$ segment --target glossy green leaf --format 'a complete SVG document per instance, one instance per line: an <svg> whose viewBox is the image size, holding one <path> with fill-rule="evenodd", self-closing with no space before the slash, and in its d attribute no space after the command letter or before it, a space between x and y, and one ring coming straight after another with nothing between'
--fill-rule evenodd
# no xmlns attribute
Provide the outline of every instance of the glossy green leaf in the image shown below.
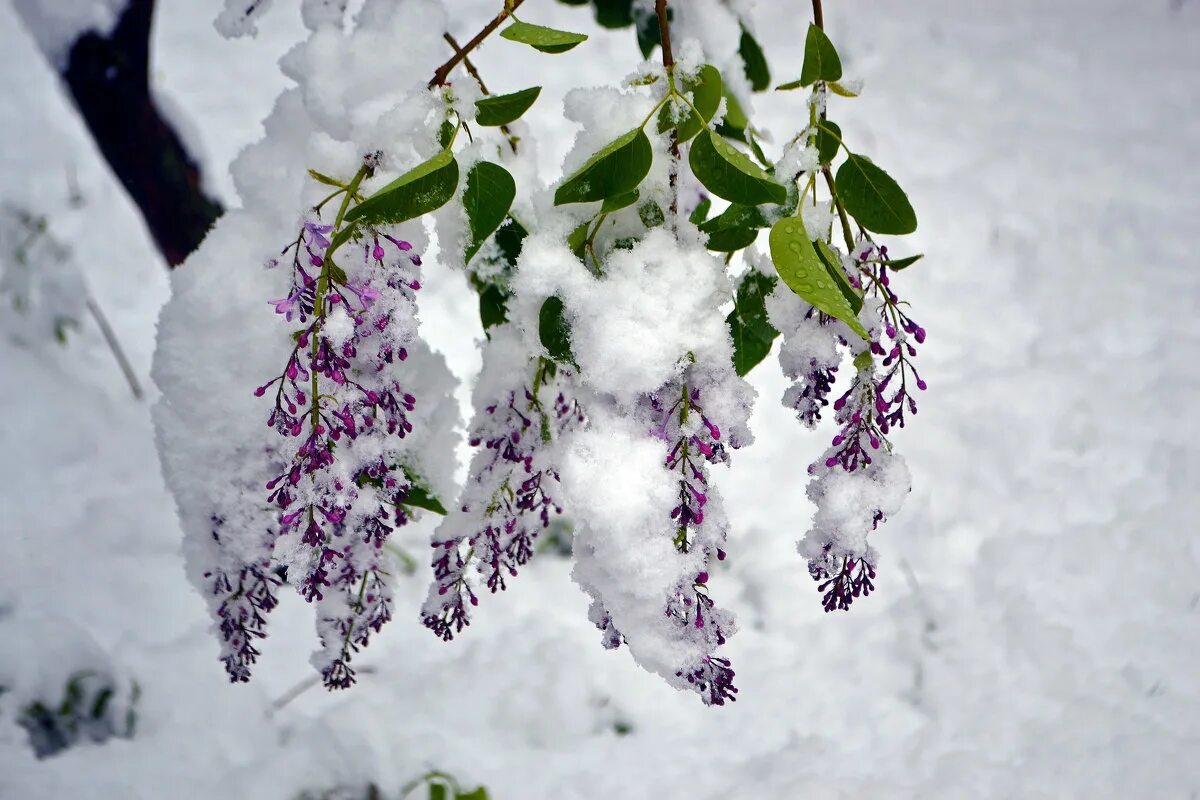
<svg viewBox="0 0 1200 800"><path fill-rule="evenodd" d="M546 349L552 359L561 363L573 363L573 358L570 347L570 328L565 316L565 309L562 300L556 296L551 296L546 299L542 305L539 315L539 336L541 343Z"/></svg>
<svg viewBox="0 0 1200 800"><path fill-rule="evenodd" d="M863 300L860 294L850 283L843 266L841 257L823 240L818 240L814 245L820 258L830 276L834 279L843 295L846 299L855 315L862 309Z"/></svg>
<svg viewBox="0 0 1200 800"><path fill-rule="evenodd" d="M923 258L924 254L916 254L916 255L894 260L889 260L885 262L885 266L889 269L895 271L899 271L905 269Z"/></svg>
<svg viewBox="0 0 1200 800"><path fill-rule="evenodd" d="M823 30L810 23L806 39L804 57L800 80L801 86L809 86L818 81L838 81L842 76L842 66L837 51Z"/></svg>
<svg viewBox="0 0 1200 800"><path fill-rule="evenodd" d="M737 289L734 308L726 318L733 342L733 362L738 376L745 376L769 354L773 342L779 332L770 324L765 306L765 297L773 291L777 281L774 277L752 270L741 279Z"/></svg>
<svg viewBox="0 0 1200 800"><path fill-rule="evenodd" d="M756 240L759 230L768 226L768 222L756 206L748 206L733 204L721 214L708 220L699 226L701 231L708 234L706 245L707 249L718 252L735 252L748 246Z"/></svg>
<svg viewBox="0 0 1200 800"><path fill-rule="evenodd" d="M576 257L583 261L587 239L588 230L591 222L585 221L572 230L567 239L567 245Z"/></svg>
<svg viewBox="0 0 1200 800"><path fill-rule="evenodd" d="M768 88L770 84L770 71L765 55L760 45L750 32L742 25L739 52L743 62L746 76L753 91L759 92Z"/></svg>
<svg viewBox="0 0 1200 800"><path fill-rule="evenodd" d="M431 782L429 785L428 800L449 800L449 790L446 784L441 782Z"/></svg>
<svg viewBox="0 0 1200 800"><path fill-rule="evenodd" d="M572 49L587 39L586 35L564 31L518 21L514 22L499 33L501 37L513 41L529 45L542 52L552 54L562 53Z"/></svg>
<svg viewBox="0 0 1200 800"><path fill-rule="evenodd" d="M716 113L723 95L723 84L719 71L710 65L706 64L701 66L694 78L683 81L682 91L692 93L691 101L702 119L697 119L697 115L688 107L684 107L683 116L677 125L673 124L670 109L665 105L658 114L658 131L662 133L675 127L678 141L685 142L689 140L702 130Z"/></svg>
<svg viewBox="0 0 1200 800"><path fill-rule="evenodd" d="M783 204L788 196L785 187L774 180L748 157L713 132L707 130L700 133L690 148L689 163L697 179L713 194L735 203L750 205L769 203Z"/></svg>
<svg viewBox="0 0 1200 800"><path fill-rule="evenodd" d="M557 189L554 200L555 205L597 201L629 192L636 188L646 176L650 168L653 155L649 140L641 128L637 128L619 137L595 154Z"/></svg>
<svg viewBox="0 0 1200 800"><path fill-rule="evenodd" d="M525 228L511 215L495 234L495 241L500 248L502 257L508 266L515 266L521 252L524 240L528 234Z"/></svg>
<svg viewBox="0 0 1200 800"><path fill-rule="evenodd" d="M695 225L701 225L706 221L708 213L712 206L712 202L710 198L704 196L693 210L689 216L689 221Z"/></svg>
<svg viewBox="0 0 1200 800"><path fill-rule="evenodd" d="M633 24L634 20L632 5L632 0L592 0L594 8L594 15L597 23L603 27L611 29L617 29L627 27Z"/></svg>
<svg viewBox="0 0 1200 800"><path fill-rule="evenodd" d="M457 129L456 124L451 123L447 118L441 122L438 132L438 145L444 149L448 149L454 140L454 135Z"/></svg>
<svg viewBox="0 0 1200 800"><path fill-rule="evenodd" d="M769 226L768 221L757 206L749 206L738 204L732 204L719 215L708 220L699 226L701 231L710 233L715 231L737 227L743 227L764 228Z"/></svg>
<svg viewBox="0 0 1200 800"><path fill-rule="evenodd" d="M344 218L347 223L358 223L374 226L399 223L432 212L450 200L456 191L459 175L458 165L449 149L444 151L388 184L349 211Z"/></svg>
<svg viewBox="0 0 1200 800"><path fill-rule="evenodd" d="M840 126L830 120L822 120L818 125L815 140L815 145L818 152L819 163L823 165L829 165L840 150L842 135Z"/></svg>
<svg viewBox="0 0 1200 800"><path fill-rule="evenodd" d="M476 101L476 123L482 126L496 126L505 125L514 121L519 118L530 108L540 95L541 87L536 86L513 93L486 97Z"/></svg>
<svg viewBox="0 0 1200 800"><path fill-rule="evenodd" d="M705 244L706 248L711 251L731 253L744 249L754 242L757 238L759 230L751 227L734 227L719 230L709 234Z"/></svg>
<svg viewBox="0 0 1200 800"><path fill-rule="evenodd" d="M418 475L408 467L404 465L403 472L410 485L400 505L428 510L443 516L448 513L439 500L431 494Z"/></svg>
<svg viewBox="0 0 1200 800"><path fill-rule="evenodd" d="M510 173L500 165L486 161L481 161L473 165L467 176L466 186L463 195L463 205L467 215L469 236L463 261L469 262L490 235L497 230L506 217L516 193L516 184Z"/></svg>
<svg viewBox="0 0 1200 800"><path fill-rule="evenodd" d="M780 276L789 288L820 311L844 322L856 333L865 339L869 338L867 332L858 321L852 307L840 290L835 280L830 275L809 238L802 220L796 217L789 217L781 220L772 227L769 239L772 260Z"/></svg>
<svg viewBox="0 0 1200 800"><path fill-rule="evenodd" d="M638 200L640 195L639 191L635 189L633 191L607 198L602 204L601 209L601 214L610 214L634 204Z"/></svg>
<svg viewBox="0 0 1200 800"><path fill-rule="evenodd" d="M854 358L853 365L857 371L869 368L873 363L874 360L872 354L869 349L861 352Z"/></svg>
<svg viewBox="0 0 1200 800"><path fill-rule="evenodd" d="M901 235L911 233L917 229L917 220L913 209L906 195L896 182L886 172L864 156L848 153L848 158L838 169L835 180L837 191L846 209L865 229L879 234Z"/></svg>
<svg viewBox="0 0 1200 800"><path fill-rule="evenodd" d="M485 332L490 328L507 322L507 302L508 296L504 291L494 284L489 283L482 286L479 291L479 307L480 319Z"/></svg>

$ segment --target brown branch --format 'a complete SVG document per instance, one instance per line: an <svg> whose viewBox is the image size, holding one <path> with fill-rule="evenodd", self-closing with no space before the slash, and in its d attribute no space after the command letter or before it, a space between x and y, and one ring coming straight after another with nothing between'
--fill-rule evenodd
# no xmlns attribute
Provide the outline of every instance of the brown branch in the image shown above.
<svg viewBox="0 0 1200 800"><path fill-rule="evenodd" d="M501 12L482 29L462 49L457 49L454 55L437 69L428 83L428 88L444 85L449 74L467 55L479 45L525 1L523 0L511 0Z"/></svg>
<svg viewBox="0 0 1200 800"><path fill-rule="evenodd" d="M444 38L456 52L462 54L462 63L468 72L476 82L484 96L491 95L478 71L456 40L450 33L446 31ZM517 140L507 125L500 125L500 132L505 136L513 153L517 153Z"/></svg>
<svg viewBox="0 0 1200 800"><path fill-rule="evenodd" d="M667 11L667 0L656 0L656 13L658 18L662 51L662 62L670 82L674 64ZM669 187L671 195L670 213L672 227L676 226L676 220L678 213L678 167L680 159L680 153L677 130L673 127L670 134L670 152L672 159L672 163L669 175Z"/></svg>
<svg viewBox="0 0 1200 800"><path fill-rule="evenodd" d="M816 27L823 30L823 13L821 0L812 0L814 20L814 23Z"/></svg>
<svg viewBox="0 0 1200 800"><path fill-rule="evenodd" d="M484 96L491 95L480 74L472 62L466 55L454 37L449 32L445 32L443 37L457 53L462 53L462 62L467 71L476 82Z"/></svg>
<svg viewBox="0 0 1200 800"><path fill-rule="evenodd" d="M656 0L656 13L658 18L663 56L663 65L669 71L674 66L674 62L670 37L669 24L667 16L667 0Z"/></svg>

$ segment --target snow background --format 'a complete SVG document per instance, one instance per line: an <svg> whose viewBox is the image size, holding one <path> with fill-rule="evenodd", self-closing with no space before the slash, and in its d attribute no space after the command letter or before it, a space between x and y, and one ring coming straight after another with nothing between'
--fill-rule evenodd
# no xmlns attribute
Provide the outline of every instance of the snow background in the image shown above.
<svg viewBox="0 0 1200 800"><path fill-rule="evenodd" d="M417 620L426 574L400 580L396 616L361 661L377 670L347 694L310 690L275 712L271 704L310 676L311 613L286 592L251 685L226 684L201 601L184 578L174 506L161 481L146 401L135 402L91 321L64 346L13 336L12 310L0 310L0 686L0 798L294 797L299 791L376 783L388 794L432 767L505 797L1195 797L1200 791L1200 564L1200 463L1191 408L1200 395L1200 283L1189 235L1199 217L1200 3L1162 0L1016 0L1005 4L918 0L909 3L831 4L826 21L849 75L865 79L864 97L833 106L846 135L901 180L922 222L910 245L928 256L900 280L930 338L919 361L930 388L912 425L894 437L913 474L914 495L874 540L882 554L878 592L848 613L826 615L793 543L808 525L803 469L823 448L826 432L807 434L776 401L786 385L772 358L751 374L761 396L752 424L758 442L717 478L734 526L722 603L738 612L742 630L725 649L738 671L738 703L709 709L637 668L626 653L601 650L566 561L540 555L505 594L481 603L473 626L449 646L435 640ZM146 386L157 312L167 295L167 274L132 206L107 169L37 46L9 4L0 0L6 79L0 95L0 202L48 215L54 236L68 243ZM153 77L226 205L236 202L226 168L287 84L274 63L301 34L295 0L276 0L256 40L223 41L211 27L219 3L159 0ZM560 101L571 84L612 85L638 61L632 31L596 31L585 11L545 1L525 10L529 20L586 30L594 38L561 61L497 39L473 58L494 92L522 89L534 74L545 89L531 112L544 177L557 177L576 127L562 118ZM57 698L71 672L98 665L141 685L137 734L35 760L13 715L23 699ZM459 277L438 282L433 258L422 303L425 335L463 377L478 370L476 303ZM777 83L798 74L806 15L760 0L752 13ZM754 121L781 135L794 129L791 97L759 96ZM495 9L491 0L458 0L454 35L465 41ZM66 200L72 170L86 202L76 210Z"/></svg>

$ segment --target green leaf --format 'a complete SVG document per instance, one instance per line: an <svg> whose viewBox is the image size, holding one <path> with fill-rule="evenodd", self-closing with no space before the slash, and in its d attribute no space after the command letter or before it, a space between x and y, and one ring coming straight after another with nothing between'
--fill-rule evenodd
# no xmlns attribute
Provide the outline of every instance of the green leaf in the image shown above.
<svg viewBox="0 0 1200 800"><path fill-rule="evenodd" d="M773 341L779 332L770 324L765 307L765 297L773 291L777 281L774 277L752 270L745 275L739 283L735 299L735 304L727 319L734 347L733 361L737 374L743 377L769 354Z"/></svg>
<svg viewBox="0 0 1200 800"><path fill-rule="evenodd" d="M819 240L813 244L827 271L834 280L856 316L863 306L863 299L856 289L851 285L842 264L840 256L823 240Z"/></svg>
<svg viewBox="0 0 1200 800"><path fill-rule="evenodd" d="M829 165L837 154L841 144L842 135L840 126L830 120L823 120L819 122L815 138L815 143L820 164Z"/></svg>
<svg viewBox="0 0 1200 800"><path fill-rule="evenodd" d="M770 84L770 70L764 53L758 42L746 28L742 25L739 50L745 69L745 73L753 91L758 92L765 90Z"/></svg>
<svg viewBox="0 0 1200 800"><path fill-rule="evenodd" d="M640 194L636 188L634 191L610 197L604 200L601 207L600 213L605 214L610 214L634 204L638 201Z"/></svg>
<svg viewBox="0 0 1200 800"><path fill-rule="evenodd" d="M554 200L555 205L603 200L613 196L630 192L638 186L648 173L653 157L649 140L641 128L635 128L607 145L595 154L557 189Z"/></svg>
<svg viewBox="0 0 1200 800"><path fill-rule="evenodd" d="M504 29L500 34L502 38L529 45L542 52L552 54L562 53L570 50L587 39L586 35L564 31L518 21L514 21L511 25Z"/></svg>
<svg viewBox="0 0 1200 800"><path fill-rule="evenodd" d="M780 276L789 288L820 311L844 322L856 333L866 340L868 333L858 321L852 308L825 267L809 239L803 221L796 217L789 217L781 220L773 226L769 237L771 257Z"/></svg>
<svg viewBox="0 0 1200 800"><path fill-rule="evenodd" d="M836 82L842 77L842 68L839 56L832 43L823 31L814 24L810 23L806 39L805 49L800 81L801 86L808 86L819 81Z"/></svg>
<svg viewBox="0 0 1200 800"><path fill-rule="evenodd" d="M532 105L540 95L541 87L536 86L513 93L488 97L476 101L476 123L482 126L499 126L508 124L521 117Z"/></svg>
<svg viewBox="0 0 1200 800"><path fill-rule="evenodd" d="M521 252L524 240L528 234L525 228L511 215L508 219L495 234L495 241L500 248L503 259L510 266L515 266Z"/></svg>
<svg viewBox="0 0 1200 800"><path fill-rule="evenodd" d="M404 474L410 485L404 500L399 504L408 507L424 509L445 516L447 511L437 498L433 496L418 475L408 467L402 467Z"/></svg>
<svg viewBox="0 0 1200 800"><path fill-rule="evenodd" d="M788 91L803 88L802 82L798 79L780 85L776 87L776 91Z"/></svg>
<svg viewBox="0 0 1200 800"><path fill-rule="evenodd" d="M552 359L561 363L573 363L573 358L570 347L570 328L565 316L564 304L558 296L550 296L544 301L539 314L539 336L541 343L546 349Z"/></svg>
<svg viewBox="0 0 1200 800"><path fill-rule="evenodd" d="M910 266L923 258L923 253L895 260L889 260L883 263L889 269L895 271L900 271Z"/></svg>
<svg viewBox="0 0 1200 800"><path fill-rule="evenodd" d="M853 359L853 366L858 370L868 369L873 363L873 357L869 349L861 352Z"/></svg>
<svg viewBox="0 0 1200 800"><path fill-rule="evenodd" d="M736 227L718 230L709 235L705 247L711 251L732 253L746 248L756 240L759 232L757 229L748 227Z"/></svg>
<svg viewBox="0 0 1200 800"><path fill-rule="evenodd" d="M859 92L850 89L838 82L833 81L828 84L830 90L837 95L848 98L855 98L859 96Z"/></svg>
<svg viewBox="0 0 1200 800"><path fill-rule="evenodd" d="M587 239L588 229L591 222L585 221L572 230L567 239L567 245L576 257L583 261Z"/></svg>
<svg viewBox="0 0 1200 800"><path fill-rule="evenodd" d="M439 146L445 149L449 148L453 141L457 126L453 124L446 118L440 125L438 133L438 140Z"/></svg>
<svg viewBox="0 0 1200 800"><path fill-rule="evenodd" d="M783 204L788 196L785 187L775 181L748 157L717 135L707 130L700 134L690 148L689 163L696 177L710 192L729 201L746 205L769 203Z"/></svg>
<svg viewBox="0 0 1200 800"><path fill-rule="evenodd" d="M336 179L312 169L308 169L308 173L313 179L319 183L333 187L344 189L346 188L346 184Z"/></svg>
<svg viewBox="0 0 1200 800"><path fill-rule="evenodd" d="M693 224L699 226L703 224L707 218L708 213L712 206L712 202L710 198L704 197L693 210L689 216L689 221Z"/></svg>
<svg viewBox="0 0 1200 800"><path fill-rule="evenodd" d="M880 234L901 235L911 233L917 229L917 222L915 213L906 195L893 178L864 156L848 153L848 158L837 171L835 185L847 211L867 230Z"/></svg>
<svg viewBox="0 0 1200 800"><path fill-rule="evenodd" d="M507 170L493 162L479 161L469 171L463 197L463 204L468 220L469 236L463 263L469 262L489 236L497 230L506 217L516 193L515 181Z"/></svg>
<svg viewBox="0 0 1200 800"><path fill-rule="evenodd" d="M732 204L721 214L708 220L698 227L701 231L710 233L720 230L741 227L766 228L770 225L757 206L749 206L738 204Z"/></svg>
<svg viewBox="0 0 1200 800"><path fill-rule="evenodd" d="M757 237L759 229L768 227L768 222L756 206L733 204L721 214L699 225L701 231L709 234L706 244L707 249L718 252L735 252L749 246Z"/></svg>
<svg viewBox="0 0 1200 800"><path fill-rule="evenodd" d="M627 27L633 24L634 20L632 8L632 0L593 0L595 18L597 23L603 27L611 29L617 29Z"/></svg>
<svg viewBox="0 0 1200 800"><path fill-rule="evenodd" d="M452 198L457 187L459 175L458 165L449 149L443 151L382 188L349 211L343 219L348 223L360 223L371 226L395 224L427 214L439 208ZM330 253L334 249L331 243Z"/></svg>
<svg viewBox="0 0 1200 800"><path fill-rule="evenodd" d="M479 291L479 310L481 322L485 332L492 327L503 324L508 321L507 314L507 302L508 296L504 291L494 284L489 283L481 287Z"/></svg>
<svg viewBox="0 0 1200 800"><path fill-rule="evenodd" d="M729 91L727 90L723 93L726 100L726 111L724 123L733 128L740 130L744 130L749 124L749 119L737 98Z"/></svg>
<svg viewBox="0 0 1200 800"><path fill-rule="evenodd" d="M639 207L638 211L639 217L643 224L648 228L653 228L662 225L665 221L665 216L663 211L659 205L653 201L648 201Z"/></svg>
<svg viewBox="0 0 1200 800"><path fill-rule="evenodd" d="M697 115L689 108L685 106L682 118L677 125L673 124L670 110L665 104L658 114L658 130L661 134L675 126L678 142L686 142L700 132L715 115L723 95L723 85L719 71L713 66L706 64L700 67L695 78L683 81L682 91L692 93L692 102L702 119L697 119Z"/></svg>
<svg viewBox="0 0 1200 800"><path fill-rule="evenodd" d="M449 796L449 789L445 783L437 782L438 783L430 782L429 787L428 800L448 800Z"/></svg>

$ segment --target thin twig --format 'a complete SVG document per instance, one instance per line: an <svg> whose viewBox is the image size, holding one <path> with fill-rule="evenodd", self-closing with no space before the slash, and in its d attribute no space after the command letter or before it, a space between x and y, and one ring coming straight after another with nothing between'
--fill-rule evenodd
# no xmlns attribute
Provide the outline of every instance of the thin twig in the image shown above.
<svg viewBox="0 0 1200 800"><path fill-rule="evenodd" d="M848 254L853 256L854 248L849 222L846 211L837 193L833 176L829 167L825 166L822 171L833 202L839 216Z"/></svg>
<svg viewBox="0 0 1200 800"><path fill-rule="evenodd" d="M136 400L142 400L143 392L132 367L118 341L113 331L101 309L92 297L88 296L86 302L86 306L92 315L126 379Z"/></svg>
<svg viewBox="0 0 1200 800"><path fill-rule="evenodd" d="M520 6L525 0L512 0L511 4L507 3L505 8L470 40L463 48L457 50L451 58L437 69L428 83L428 88L444 85L451 71L473 50Z"/></svg>
<svg viewBox="0 0 1200 800"><path fill-rule="evenodd" d="M288 704L321 682L321 676L315 674L297 684L271 703L266 712L266 716L270 718ZM374 674L376 670L375 666L367 665L358 668L357 673L364 675Z"/></svg>
<svg viewBox="0 0 1200 800"><path fill-rule="evenodd" d="M476 82L484 96L488 96L490 93L480 74L473 63L466 55L456 40L450 33L446 32L443 37L457 53L462 53L462 62L467 71ZM506 138L513 153L517 153L516 139L507 124L499 126L500 131Z"/></svg>
<svg viewBox="0 0 1200 800"><path fill-rule="evenodd" d="M821 0L812 0L814 23L816 27L823 30L823 13Z"/></svg>
<svg viewBox="0 0 1200 800"><path fill-rule="evenodd" d="M674 86L672 74L674 62L667 11L667 0L656 0L656 12L658 19L662 51L662 62L671 86ZM680 153L677 130L673 127L670 134L670 151L672 162L669 174L669 188L671 196L670 215L672 229L677 225L678 205L678 172L680 157Z"/></svg>

